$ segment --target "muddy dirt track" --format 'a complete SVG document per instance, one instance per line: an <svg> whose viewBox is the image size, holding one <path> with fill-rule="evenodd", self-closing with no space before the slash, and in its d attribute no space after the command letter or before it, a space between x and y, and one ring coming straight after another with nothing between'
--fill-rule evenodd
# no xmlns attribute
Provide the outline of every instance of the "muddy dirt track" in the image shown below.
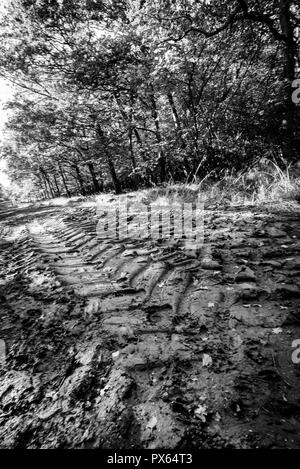
<svg viewBox="0 0 300 469"><path fill-rule="evenodd" d="M97 218L94 207L81 205L55 206L11 207L2 201L0 209L1 228L0 235L0 338L6 349L6 361L2 355L0 367L0 448L300 448L300 365L292 361L292 343L300 337L300 241L299 210L273 212L267 207L207 207L205 214L205 244L196 257L192 256L178 245L147 240L98 240L96 233Z"/></svg>

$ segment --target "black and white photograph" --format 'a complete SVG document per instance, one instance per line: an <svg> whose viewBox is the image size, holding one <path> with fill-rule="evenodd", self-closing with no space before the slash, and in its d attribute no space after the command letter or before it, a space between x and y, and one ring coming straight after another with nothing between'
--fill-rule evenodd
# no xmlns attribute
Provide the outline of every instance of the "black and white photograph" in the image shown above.
<svg viewBox="0 0 300 469"><path fill-rule="evenodd" d="M192 464L203 450L218 450L300 449L300 0L0 0L0 450L91 450L98 450L99 464L138 467L175 464L182 467Z"/></svg>

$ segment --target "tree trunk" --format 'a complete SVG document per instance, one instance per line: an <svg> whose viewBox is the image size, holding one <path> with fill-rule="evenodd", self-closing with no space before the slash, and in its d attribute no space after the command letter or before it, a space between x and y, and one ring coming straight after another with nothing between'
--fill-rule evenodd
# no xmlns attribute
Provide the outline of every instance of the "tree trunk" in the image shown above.
<svg viewBox="0 0 300 469"><path fill-rule="evenodd" d="M43 186L44 186L43 190L45 195L45 199L49 199L51 198L49 193L46 180L44 175L41 170L40 180Z"/></svg>
<svg viewBox="0 0 300 469"><path fill-rule="evenodd" d="M111 175L116 194L120 194L122 192L120 183L116 173L113 161L112 161L110 156L107 152L107 161L108 165Z"/></svg>
<svg viewBox="0 0 300 469"><path fill-rule="evenodd" d="M153 85L151 85L150 88L151 90L150 95L151 111L152 117L154 121L156 132L155 132L158 145L158 161L160 169L160 176L161 182L165 182L166 178L166 159L163 151L161 145L162 140L159 121L159 117L156 103Z"/></svg>
<svg viewBox="0 0 300 469"><path fill-rule="evenodd" d="M75 170L76 174L76 178L78 182L80 187L80 191L83 196L87 195L85 190L82 176L79 168L77 164L73 164L73 166Z"/></svg>
<svg viewBox="0 0 300 469"><path fill-rule="evenodd" d="M62 179L65 190L68 198L72 197L71 196L70 192L67 185L64 172L62 166L61 168L60 162L58 165L59 169Z"/></svg>
<svg viewBox="0 0 300 469"><path fill-rule="evenodd" d="M49 177L47 175L47 180L51 195L52 198L55 198L55 195L52 184Z"/></svg>
<svg viewBox="0 0 300 469"><path fill-rule="evenodd" d="M110 172L115 191L116 194L120 194L122 192L121 187L121 185L116 173L114 164L112 158L108 149L107 144L106 138L103 131L102 130L100 124L98 123L96 127L96 129L98 140L101 146L106 157L106 159L109 171Z"/></svg>
<svg viewBox="0 0 300 469"><path fill-rule="evenodd" d="M283 153L284 157L290 160L295 156L294 141L296 106L292 99L292 95L293 91L292 84L295 78L296 64L296 46L294 38L294 30L291 19L290 0L280 0L280 22L282 34L286 37L283 43L284 62L283 69L283 76L285 81L284 88L284 101L285 115L282 123L283 133Z"/></svg>
<svg viewBox="0 0 300 469"><path fill-rule="evenodd" d="M98 193L101 191L100 188L100 186L95 173L94 166L92 162L88 162L90 163L87 163L88 168L90 172L92 179L95 192Z"/></svg>
<svg viewBox="0 0 300 469"><path fill-rule="evenodd" d="M141 145L142 145L142 140L139 133L135 127L133 130L133 131L136 138L138 144Z"/></svg>
<svg viewBox="0 0 300 469"><path fill-rule="evenodd" d="M127 128L129 143L130 158L132 162L132 168L135 169L136 167L136 162L134 153L133 142L133 136L132 115L132 105L129 115L127 115L123 108L122 103L117 93L113 93L118 106L121 115L123 119L124 123ZM135 128L135 134L137 134L139 139L139 136L137 131Z"/></svg>
<svg viewBox="0 0 300 469"><path fill-rule="evenodd" d="M62 195L61 194L60 189L58 185L57 179L55 174L53 174L53 177L57 193L58 196Z"/></svg>
<svg viewBox="0 0 300 469"><path fill-rule="evenodd" d="M128 132L129 144L130 152L130 156L132 164L132 167L134 171L136 167L136 162L134 153L133 142L133 132L131 127L129 127Z"/></svg>
<svg viewBox="0 0 300 469"><path fill-rule="evenodd" d="M197 161L199 150L198 144L199 138L199 132L197 118L197 107L195 101L193 86L194 80L195 68L195 64L193 64L192 70L190 70L187 74L188 84L187 82L188 94L189 104L188 111L189 113L192 117L194 130L193 134L194 146L194 156Z"/></svg>
<svg viewBox="0 0 300 469"><path fill-rule="evenodd" d="M170 91L167 95L168 99L172 112L173 119L174 121L176 131L177 130L182 150L186 150L187 146L184 137L183 139L181 123L179 117L174 101L173 96L171 92ZM185 168L188 173L190 172L190 165L189 165L185 151L183 152L184 164Z"/></svg>
<svg viewBox="0 0 300 469"><path fill-rule="evenodd" d="M47 184L48 184L50 195L49 199L50 198L54 198L55 197L52 185L49 178L47 173L42 166L41 168L40 166L40 171L45 181L45 185L47 188Z"/></svg>

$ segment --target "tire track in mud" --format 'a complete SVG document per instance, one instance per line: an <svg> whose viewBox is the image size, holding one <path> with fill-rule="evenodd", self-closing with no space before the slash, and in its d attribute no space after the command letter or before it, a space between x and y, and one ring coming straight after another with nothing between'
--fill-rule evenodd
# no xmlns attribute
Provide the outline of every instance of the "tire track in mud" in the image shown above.
<svg viewBox="0 0 300 469"><path fill-rule="evenodd" d="M244 357L239 337L235 330L239 322L241 305L239 296L247 300L248 288L256 290L257 276L247 265L243 258L249 256L249 247L245 251L243 237L240 232L238 242L232 241L232 249L222 249L223 231L215 242L205 244L196 258L189 257L187 253L148 241L134 241L96 240L94 227L90 224L83 230L77 223L65 222L59 217L50 225L44 224L44 230L35 240L46 255L60 255L51 264L59 279L73 288L76 294L86 298L86 314L100 315L101 333L115 336L118 349L114 354L114 361L103 398L99 403L100 413L108 435L120 431L124 422L116 427L114 412L111 416L104 408L112 406L109 388L119 387L119 380L124 381L124 387L119 391L123 397L113 403L122 415L122 408L126 407L125 420L130 419L138 429L139 443L144 447L175 447L185 441L187 426L198 428L209 420L214 424L214 415L223 409L227 399L239 409L239 399L233 385L241 371L240 364ZM247 319L243 312L242 316L250 331L253 314ZM222 214L216 222L218 227L226 217ZM243 290L236 292L236 280ZM215 389L213 397L209 388ZM276 326L276 319L269 324ZM253 242L257 244L257 238L253 236ZM219 235L217 229L212 234ZM210 369L213 361L214 371ZM213 416L209 408L214 409Z"/></svg>
<svg viewBox="0 0 300 469"><path fill-rule="evenodd" d="M203 446L235 444L236 436L252 428L256 413L247 408L250 395L258 409L271 404L274 381L279 390L276 395L282 395L284 382L277 378L269 348L257 351L259 343L267 344L273 329L283 325L293 306L288 295L296 299L299 291L299 232L289 235L286 230L281 231L271 219L271 228L262 215L245 223L237 218L238 230L225 212L213 211L207 215L204 245L196 257L176 246L145 240L105 240L96 238L96 222L72 220L62 209L59 214L29 223L17 239L15 261L32 271L40 265L54 278L74 290L74 296L85 300L84 315L94 326L94 339L89 343L80 342L77 350L76 365L64 379L58 394L68 410L68 398L89 401L89 407L82 416L82 432L68 424L69 439L77 447L112 447L175 448L189 445L193 439ZM263 372L273 380L268 390L265 384ZM283 265L287 266L283 283L278 287ZM46 406L42 414L50 415L53 409ZM280 414L281 402L276 409Z"/></svg>
<svg viewBox="0 0 300 469"><path fill-rule="evenodd" d="M189 295L193 289L193 277L201 264L201 257L195 258L168 246L159 246L151 241L124 241L98 240L95 236L95 225L89 224L82 227L77 223L64 221L61 215L48 222L36 223L26 226L33 242L49 261L50 267L60 281L73 289L75 294L86 299L85 314L100 315L101 333L115 336L120 349L116 351L110 379L114 379L114 373L121 373L130 384L130 401L126 404L139 431L140 444L144 447L175 447L182 441L185 431L177 412L173 410L173 403L165 391L165 373L168 377L168 386L177 379L174 376L175 364L190 359L195 348L194 360L202 361L201 354L197 353L197 347L190 343L190 332L181 324L191 312L186 310L186 303ZM206 251L203 261L207 263L212 262ZM104 398L101 407L108 405ZM118 402L117 407L121 408L125 404Z"/></svg>

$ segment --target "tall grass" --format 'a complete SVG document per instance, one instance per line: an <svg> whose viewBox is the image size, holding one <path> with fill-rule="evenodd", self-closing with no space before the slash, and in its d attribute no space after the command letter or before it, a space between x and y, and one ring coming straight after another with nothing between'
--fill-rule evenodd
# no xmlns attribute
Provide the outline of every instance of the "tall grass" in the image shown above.
<svg viewBox="0 0 300 469"><path fill-rule="evenodd" d="M237 205L258 205L267 203L278 204L288 204L288 202L300 203L300 165L285 165L285 167L281 167L276 163L270 160L262 159L250 168L241 172L228 171L224 172L217 182L209 175L193 184L174 184L164 187L156 188L146 191L146 197L148 201L155 201L163 204L172 201L191 202L199 200L210 203Z"/></svg>

